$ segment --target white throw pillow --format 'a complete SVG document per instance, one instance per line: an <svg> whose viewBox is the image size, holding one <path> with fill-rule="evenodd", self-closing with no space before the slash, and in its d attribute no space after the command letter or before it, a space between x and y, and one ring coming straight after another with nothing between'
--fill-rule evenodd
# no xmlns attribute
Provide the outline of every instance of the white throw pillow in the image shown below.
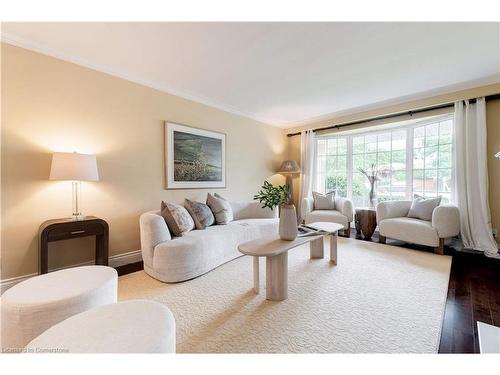
<svg viewBox="0 0 500 375"><path fill-rule="evenodd" d="M214 196L208 192L206 204L210 207L214 215L216 224L223 224L221 225L227 224L233 220L233 214L232 209L229 202L227 201L219 195Z"/></svg>
<svg viewBox="0 0 500 375"><path fill-rule="evenodd" d="M334 210L335 208L335 192L331 192L326 194L322 194L317 192L312 192L314 203L314 209L317 210Z"/></svg>
<svg viewBox="0 0 500 375"><path fill-rule="evenodd" d="M434 198L425 198L421 196L415 194L412 204L408 213L408 217L415 218L428 221L432 221L432 214L434 209L440 204L441 200L441 196Z"/></svg>

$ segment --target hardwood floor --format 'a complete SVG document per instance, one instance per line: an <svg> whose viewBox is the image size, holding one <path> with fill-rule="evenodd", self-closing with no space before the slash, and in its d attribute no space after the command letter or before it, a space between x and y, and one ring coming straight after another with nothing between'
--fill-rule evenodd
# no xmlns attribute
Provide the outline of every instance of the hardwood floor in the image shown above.
<svg viewBox="0 0 500 375"><path fill-rule="evenodd" d="M500 260L485 257L482 253L462 251L458 242L452 242L449 246L445 246L445 254L453 256L446 306L440 342L439 353L479 353L477 326L477 320L500 327ZM433 252L433 248L405 243L389 239L386 244L405 247L422 251ZM135 272L143 269L143 263L139 262L119 267L117 269L119 275ZM351 238L362 240L353 228L351 232ZM378 232L375 232L371 241L378 242Z"/></svg>
<svg viewBox="0 0 500 375"><path fill-rule="evenodd" d="M439 351L441 353L479 353L477 320L500 327L500 260L487 258L484 255L460 252L454 252L444 320Z"/></svg>
<svg viewBox="0 0 500 375"><path fill-rule="evenodd" d="M463 250L459 241L453 241L449 246L445 245L445 254L453 256L447 298L439 348L439 353L479 353L477 321L500 326L500 260L488 258L479 252ZM387 245L395 245L422 251L433 252L433 248L412 244L408 244L394 240L387 240ZM351 238L361 239L360 235L352 231ZM378 242L378 231L372 237L372 241Z"/></svg>

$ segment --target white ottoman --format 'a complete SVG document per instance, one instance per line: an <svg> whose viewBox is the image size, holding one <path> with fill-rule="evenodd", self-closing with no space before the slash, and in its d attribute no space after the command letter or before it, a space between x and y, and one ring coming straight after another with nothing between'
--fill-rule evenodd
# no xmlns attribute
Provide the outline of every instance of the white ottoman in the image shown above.
<svg viewBox="0 0 500 375"><path fill-rule="evenodd" d="M168 308L157 302L145 300L131 300L98 307L71 317L47 330L27 345L27 352L38 353L58 352L79 353L175 353L175 321L172 313Z"/></svg>
<svg viewBox="0 0 500 375"><path fill-rule="evenodd" d="M2 295L2 348L6 351L14 351L24 348L29 342L54 325L74 315L98 306L117 302L117 285L118 275L114 268L103 266L84 266L61 270L31 278L12 287Z"/></svg>

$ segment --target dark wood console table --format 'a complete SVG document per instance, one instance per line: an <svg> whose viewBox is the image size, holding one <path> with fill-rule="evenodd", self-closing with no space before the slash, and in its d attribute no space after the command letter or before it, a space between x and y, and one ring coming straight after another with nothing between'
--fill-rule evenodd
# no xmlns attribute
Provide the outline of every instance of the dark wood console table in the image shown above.
<svg viewBox="0 0 500 375"><path fill-rule="evenodd" d="M108 265L108 260L109 228L107 222L99 218L91 216L86 216L82 220L76 221L70 218L66 219L62 219L48 220L41 224L39 231L39 249L40 253L39 270L40 274L44 274L48 272L48 243L50 242L75 238L90 236L96 236L96 248L95 265Z"/></svg>

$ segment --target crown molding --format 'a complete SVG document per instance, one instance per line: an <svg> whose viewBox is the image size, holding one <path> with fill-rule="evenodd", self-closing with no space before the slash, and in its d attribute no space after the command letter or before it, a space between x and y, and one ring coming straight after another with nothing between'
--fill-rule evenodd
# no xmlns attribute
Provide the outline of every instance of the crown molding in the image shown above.
<svg viewBox="0 0 500 375"><path fill-rule="evenodd" d="M447 86L427 91L386 100L331 113L318 116L298 121L288 122L284 125L277 122L276 126L282 127L288 132L294 132L300 129L322 121L334 120L343 117L358 115L363 113L406 104L413 104L418 101L431 99L456 94L458 95L469 90L479 89L483 88L486 89L490 86L500 85L500 76L495 75L481 78L473 81L469 81L454 85ZM436 104L441 103L437 100ZM488 93L491 90L486 90ZM498 90L493 91L497 92Z"/></svg>
<svg viewBox="0 0 500 375"><path fill-rule="evenodd" d="M270 126L282 128L266 119L245 112L202 96L187 92L174 89L166 85L156 83L124 72L120 70L103 65L91 63L83 59L72 56L49 47L40 43L35 43L8 33L2 32L0 38L2 42L39 53L81 66L144 86L200 104L239 116L247 118Z"/></svg>
<svg viewBox="0 0 500 375"><path fill-rule="evenodd" d="M2 42L49 56L122 79L200 104L229 113L249 119L290 132L302 127L318 122L345 116L349 116L368 111L425 99L435 96L451 94L455 92L477 88L482 86L500 83L500 77L492 76L426 91L356 107L293 121L275 121L257 116L193 93L182 91L128 74L120 70L97 64L63 53L40 43L35 43L8 33L2 32L0 38Z"/></svg>

